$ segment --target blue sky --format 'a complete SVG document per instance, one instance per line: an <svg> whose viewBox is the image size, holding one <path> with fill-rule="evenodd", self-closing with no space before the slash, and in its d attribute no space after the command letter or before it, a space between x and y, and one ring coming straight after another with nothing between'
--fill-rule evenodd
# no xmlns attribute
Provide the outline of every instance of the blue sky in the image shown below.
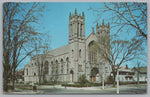
<svg viewBox="0 0 150 97"><path fill-rule="evenodd" d="M47 32L48 31L49 31L51 38L51 45L52 49L54 49L64 45L68 43L68 38L69 32L68 34L69 27L68 29L69 19L69 14L70 12L74 14L75 10L76 7L77 9L78 14L82 14L83 11L85 14L85 30L86 34L84 35L88 36L91 33L92 29L92 27L96 27L96 23L94 23L95 17L93 15L92 11L89 11L88 9L90 6L95 7L103 5L99 3L49 3L47 4L46 5L47 9L51 10L49 11L44 13L41 21L41 25L43 25L43 31Z"/></svg>
<svg viewBox="0 0 150 97"><path fill-rule="evenodd" d="M76 7L77 9L78 14L82 14L83 11L85 15L85 36L87 37L92 31L92 27L96 28L96 23L94 22L97 18L97 14L92 11L93 10L87 10L91 7L95 9L98 8L105 6L102 4L104 3L94 3L88 2L90 3L45 3L46 5L46 9L44 13L43 11L43 15L41 19L40 17L40 32L44 33L48 33L51 37L49 43L50 41L50 45L51 49L54 49L62 46L68 44L69 26L69 13L72 12L70 13L74 14L75 10ZM104 23L108 23L107 14L101 17L99 21L99 24L102 24L103 18L106 22ZM23 68L24 65L30 61L30 57L27 58L27 59L23 61L21 66L18 68ZM121 38L126 39L130 37L127 33L126 35L122 35L125 36ZM136 63L134 62L128 62L128 64L134 66L132 65ZM95 30L96 32L96 29Z"/></svg>

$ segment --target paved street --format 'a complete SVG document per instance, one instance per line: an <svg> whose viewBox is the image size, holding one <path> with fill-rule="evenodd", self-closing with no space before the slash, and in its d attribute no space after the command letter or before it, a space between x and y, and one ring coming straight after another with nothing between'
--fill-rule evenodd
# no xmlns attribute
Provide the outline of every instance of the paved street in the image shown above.
<svg viewBox="0 0 150 97"><path fill-rule="evenodd" d="M114 88L110 86L105 87L104 91L103 89L102 91L102 87L84 87L80 88L72 87L67 87L67 88L60 86L62 85L50 86L44 85L42 86L38 86L38 88L36 92L31 90L27 90L17 89L16 87L16 90L12 92L11 91L7 93L3 93L6 94L45 94L43 95L52 94L100 94L98 95L103 94L116 94L116 88ZM146 94L147 90L147 87L144 85L137 86L135 85L122 85L124 86L120 86L120 94Z"/></svg>

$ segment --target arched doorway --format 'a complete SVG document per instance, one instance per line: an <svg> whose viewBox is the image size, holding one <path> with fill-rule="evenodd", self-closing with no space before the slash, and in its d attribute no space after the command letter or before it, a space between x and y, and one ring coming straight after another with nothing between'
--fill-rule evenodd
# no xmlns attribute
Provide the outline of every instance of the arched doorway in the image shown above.
<svg viewBox="0 0 150 97"><path fill-rule="evenodd" d="M98 68L95 67L91 69L91 80L92 82L96 82L96 76L99 72Z"/></svg>
<svg viewBox="0 0 150 97"><path fill-rule="evenodd" d="M74 82L74 78L73 74L74 74L73 70L71 70L70 73L72 77L72 81L70 82Z"/></svg>

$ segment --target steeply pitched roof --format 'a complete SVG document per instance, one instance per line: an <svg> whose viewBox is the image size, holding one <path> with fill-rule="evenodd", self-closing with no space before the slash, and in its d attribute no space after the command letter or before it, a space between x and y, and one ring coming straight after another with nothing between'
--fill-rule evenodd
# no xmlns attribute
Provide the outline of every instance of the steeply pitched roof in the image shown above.
<svg viewBox="0 0 150 97"><path fill-rule="evenodd" d="M55 56L64 54L69 52L69 45L64 45L64 46L57 48L48 52L48 54L53 55Z"/></svg>

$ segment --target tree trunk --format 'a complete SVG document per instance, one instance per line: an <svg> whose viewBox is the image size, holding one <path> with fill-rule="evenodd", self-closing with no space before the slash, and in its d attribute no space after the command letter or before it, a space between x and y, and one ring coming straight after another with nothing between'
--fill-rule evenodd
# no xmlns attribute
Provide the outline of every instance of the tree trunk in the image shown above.
<svg viewBox="0 0 150 97"><path fill-rule="evenodd" d="M13 82L12 88L14 91L15 87L15 67L13 71L13 75L12 82L13 80L12 84Z"/></svg>
<svg viewBox="0 0 150 97"><path fill-rule="evenodd" d="M5 64L3 64L4 69L3 74L3 79L4 77L3 84L3 89L6 93L8 90L8 81L10 77L9 76L10 70L9 59L8 55L9 57L8 51L5 57L4 55L4 59L5 63L4 61Z"/></svg>
<svg viewBox="0 0 150 97"><path fill-rule="evenodd" d="M113 74L113 86L114 88L116 84L115 77L116 79L116 74L114 72Z"/></svg>
<svg viewBox="0 0 150 97"><path fill-rule="evenodd" d="M4 78L3 83L3 89L6 93L8 90L8 79L7 72L4 72L3 74Z"/></svg>
<svg viewBox="0 0 150 97"><path fill-rule="evenodd" d="M139 86L139 72L137 72L137 83Z"/></svg>
<svg viewBox="0 0 150 97"><path fill-rule="evenodd" d="M139 63L138 65L137 76L137 83L139 86L139 74L140 72L139 67Z"/></svg>

